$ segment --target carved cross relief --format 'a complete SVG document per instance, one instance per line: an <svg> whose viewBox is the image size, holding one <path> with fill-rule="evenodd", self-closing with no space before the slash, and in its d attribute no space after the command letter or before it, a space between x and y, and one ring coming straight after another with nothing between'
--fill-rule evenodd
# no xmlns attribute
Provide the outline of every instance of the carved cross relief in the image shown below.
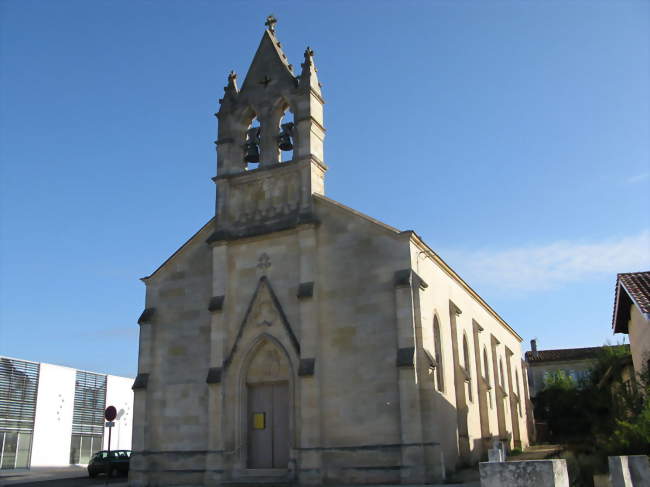
<svg viewBox="0 0 650 487"><path fill-rule="evenodd" d="M267 253L262 253L259 258L258 261L257 268L262 269L260 270L265 271L272 266L270 259L270 258Z"/></svg>
<svg viewBox="0 0 650 487"><path fill-rule="evenodd" d="M265 75L263 79L258 83L262 84L266 88L271 81L271 78L268 77L268 75Z"/></svg>

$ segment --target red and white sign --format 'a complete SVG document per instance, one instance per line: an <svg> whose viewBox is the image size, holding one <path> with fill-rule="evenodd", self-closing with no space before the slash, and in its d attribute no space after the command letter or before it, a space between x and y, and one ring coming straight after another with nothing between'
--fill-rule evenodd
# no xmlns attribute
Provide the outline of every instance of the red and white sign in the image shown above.
<svg viewBox="0 0 650 487"><path fill-rule="evenodd" d="M105 410L105 419L110 422L114 420L116 418L117 412L116 408L113 406L108 406Z"/></svg>

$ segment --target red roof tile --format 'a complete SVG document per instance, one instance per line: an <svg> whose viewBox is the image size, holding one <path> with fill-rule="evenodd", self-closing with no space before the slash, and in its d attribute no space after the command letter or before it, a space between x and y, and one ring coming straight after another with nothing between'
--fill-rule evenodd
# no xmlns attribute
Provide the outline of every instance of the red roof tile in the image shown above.
<svg viewBox="0 0 650 487"><path fill-rule="evenodd" d="M599 352L603 350L603 346L598 347L592 347L565 349L543 350L538 350L537 352L527 351L525 354L525 360L530 363L557 361L565 361L591 359L597 358ZM624 346L629 348L629 344Z"/></svg>
<svg viewBox="0 0 650 487"><path fill-rule="evenodd" d="M629 309L631 304L634 303L642 314L650 320L650 270L645 272L629 273L622 273L617 275L612 325L615 333L628 333Z"/></svg>
<svg viewBox="0 0 650 487"><path fill-rule="evenodd" d="M640 309L642 313L650 313L650 271L646 272L619 274L618 276L619 280L635 303Z"/></svg>

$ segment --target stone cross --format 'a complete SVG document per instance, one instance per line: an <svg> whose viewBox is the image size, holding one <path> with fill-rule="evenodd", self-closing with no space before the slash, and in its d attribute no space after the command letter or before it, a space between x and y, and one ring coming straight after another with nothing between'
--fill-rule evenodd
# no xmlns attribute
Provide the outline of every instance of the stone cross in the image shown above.
<svg viewBox="0 0 650 487"><path fill-rule="evenodd" d="M262 270L265 271L269 268L271 267L270 257L265 253L264 253L259 256L257 267Z"/></svg>
<svg viewBox="0 0 650 487"><path fill-rule="evenodd" d="M275 25L277 22L277 20L272 14L268 16L264 25L267 26L268 30L273 34L275 33Z"/></svg>

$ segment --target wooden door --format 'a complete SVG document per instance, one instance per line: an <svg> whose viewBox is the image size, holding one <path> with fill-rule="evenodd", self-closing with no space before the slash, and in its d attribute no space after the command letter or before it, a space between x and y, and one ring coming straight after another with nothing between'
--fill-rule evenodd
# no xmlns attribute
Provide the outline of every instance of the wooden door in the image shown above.
<svg viewBox="0 0 650 487"><path fill-rule="evenodd" d="M254 384L248 386L248 468L287 468L288 464L289 444L288 382Z"/></svg>

